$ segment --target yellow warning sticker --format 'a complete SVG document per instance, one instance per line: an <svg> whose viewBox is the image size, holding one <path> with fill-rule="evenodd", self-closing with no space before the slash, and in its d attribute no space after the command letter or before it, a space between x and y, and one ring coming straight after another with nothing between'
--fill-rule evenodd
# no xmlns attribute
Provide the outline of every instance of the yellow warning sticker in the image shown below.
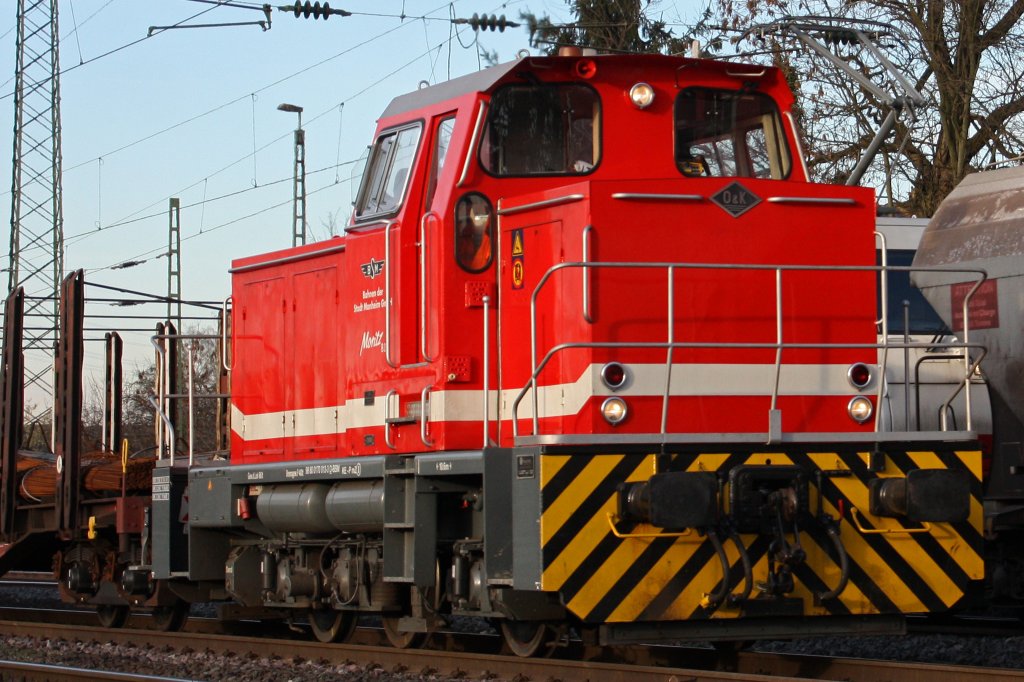
<svg viewBox="0 0 1024 682"><path fill-rule="evenodd" d="M512 239L512 256L521 256L524 254L522 229L513 230Z"/></svg>
<svg viewBox="0 0 1024 682"><path fill-rule="evenodd" d="M523 287L524 277L524 265L522 256L513 257L512 266L512 289L520 289Z"/></svg>

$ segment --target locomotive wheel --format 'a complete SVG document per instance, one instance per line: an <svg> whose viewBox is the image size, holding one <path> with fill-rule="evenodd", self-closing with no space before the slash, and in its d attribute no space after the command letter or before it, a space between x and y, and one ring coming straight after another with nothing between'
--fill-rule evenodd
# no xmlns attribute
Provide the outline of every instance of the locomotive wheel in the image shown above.
<svg viewBox="0 0 1024 682"><path fill-rule="evenodd" d="M558 629L545 622L527 621L516 621L502 620L500 627L504 640L510 651L517 656L527 658L536 656L547 657L552 655L559 633Z"/></svg>
<svg viewBox="0 0 1024 682"><path fill-rule="evenodd" d="M337 643L346 641L350 638L356 627L359 615L354 611L340 611L317 609L311 609L308 614L308 621L313 634L317 640L323 643Z"/></svg>
<svg viewBox="0 0 1024 682"><path fill-rule="evenodd" d="M120 628L124 626L130 614L130 610L128 606L124 605L98 605L96 610L98 620L101 626L107 628Z"/></svg>
<svg viewBox="0 0 1024 682"><path fill-rule="evenodd" d="M180 630L184 625L188 617L190 608L190 603L180 600L171 605L154 607L151 613L152 620L157 630L168 632Z"/></svg>
<svg viewBox="0 0 1024 682"><path fill-rule="evenodd" d="M427 633L415 632L400 632L398 626L401 616L382 616L382 625L386 636L391 645L397 648L402 649L417 647L421 646L426 641Z"/></svg>

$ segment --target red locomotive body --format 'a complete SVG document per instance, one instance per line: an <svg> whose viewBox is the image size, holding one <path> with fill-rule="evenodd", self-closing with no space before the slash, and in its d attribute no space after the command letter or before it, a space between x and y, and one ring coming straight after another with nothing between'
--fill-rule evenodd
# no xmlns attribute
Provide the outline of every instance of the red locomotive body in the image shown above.
<svg viewBox="0 0 1024 682"><path fill-rule="evenodd" d="M893 428L889 351L913 349L948 361L954 349L965 370L948 387L969 394L974 368L963 343L895 341L888 326L887 266L875 267L874 200L871 190L809 183L796 136L790 92L777 69L661 56L529 57L396 98L380 119L350 223L341 238L234 261L230 350L230 452L175 458L173 334L160 334L157 408L170 450L158 449L149 492L77 504L74 454L57 474L57 502L46 510L15 502L17 479L8 472L0 496L0 525L23 556L42 538L52 546L66 598L95 604L110 625L122 624L130 606L153 609L163 627L178 627L191 601L223 601L232 618L300 617L323 642L347 638L362 613L375 613L395 646L411 646L455 616L486 618L499 626L511 651L522 656L547 652L572 628L589 641L621 643L674 639L746 640L764 637L901 631L905 614L943 612L969 602L984 578L981 455L968 410L956 429L958 404L946 399L935 431ZM1 439L4 472L15 471L17 431ZM4 347L8 376L18 375L19 347ZM82 354L67 351L58 366L74 368ZM11 298L8 329L22 318ZM906 371L902 395L909 406L912 385Z"/></svg>
<svg viewBox="0 0 1024 682"><path fill-rule="evenodd" d="M873 431L873 422L852 420L846 407L858 390L846 377L852 364L875 362L874 274L841 268L874 265L873 194L867 189L808 184L790 116L791 94L777 70L656 56L525 59L396 99L382 117L352 222L342 239L234 262L233 461L244 463L323 457L453 450L513 444L515 432L539 442L549 436L617 435L641 442L652 434L731 434L762 441L793 434ZM602 405L612 395L623 400L624 418L612 424L603 416ZM617 386L601 381L602 369L610 362L625 370ZM635 105L628 93L638 84L653 100Z"/></svg>

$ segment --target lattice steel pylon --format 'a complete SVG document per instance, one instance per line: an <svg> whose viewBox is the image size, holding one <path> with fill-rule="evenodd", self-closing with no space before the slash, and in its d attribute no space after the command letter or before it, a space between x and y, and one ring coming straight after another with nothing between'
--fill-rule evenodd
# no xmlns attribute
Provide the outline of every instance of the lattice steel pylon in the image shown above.
<svg viewBox="0 0 1024 682"><path fill-rule="evenodd" d="M25 310L25 386L29 402L38 402L35 419L49 411L53 393L53 356L57 341L60 287L63 274L63 226L61 172L61 119L60 114L58 0L18 0L15 88L15 109L9 277L9 292L22 285L27 295Z"/></svg>

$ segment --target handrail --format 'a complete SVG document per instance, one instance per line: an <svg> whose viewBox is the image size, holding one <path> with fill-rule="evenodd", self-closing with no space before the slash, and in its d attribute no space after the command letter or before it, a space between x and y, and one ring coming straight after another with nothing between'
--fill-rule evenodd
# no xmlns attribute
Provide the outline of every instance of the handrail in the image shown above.
<svg viewBox="0 0 1024 682"><path fill-rule="evenodd" d="M668 532L624 533L618 530L616 523L620 520L613 512L609 512L605 515L612 533L616 538L623 539L651 539L689 536L693 534L693 529L688 528L683 531L673 532Z"/></svg>
<svg viewBox="0 0 1024 682"><path fill-rule="evenodd" d="M972 366L970 361L969 354L964 352L964 361L965 377L964 381L966 428L971 431L972 421L971 391L970 380L979 363ZM971 300L980 287L985 278L982 278L966 293L962 304L963 326L963 339L965 344L970 344L969 306ZM943 411L942 422L944 431L946 409L956 394L954 394L942 407Z"/></svg>
<svg viewBox="0 0 1024 682"><path fill-rule="evenodd" d="M775 271L776 315L776 348L775 377L771 400L771 405L770 409L773 411L777 409L777 401L781 376L782 354L784 345L783 338L783 318L782 295L782 274L778 267Z"/></svg>
<svg viewBox="0 0 1024 682"><path fill-rule="evenodd" d="M428 287L427 266L428 262L427 255L427 243L426 226L428 218L434 218L440 221L440 216L432 210L425 213L421 219L420 226L420 319L421 341L421 354L425 362L434 362L428 351L428 333L427 295Z"/></svg>
<svg viewBox="0 0 1024 682"><path fill-rule="evenodd" d="M155 404L154 407L163 420L157 423L157 459L162 460L165 441L162 425L166 423L170 425L169 419L164 415L165 401L165 396L168 391L165 382L167 354L166 349L159 341L169 337L165 333L151 336L150 340L156 351L158 359L154 367L155 399L159 401L159 406ZM170 458L173 466L173 439L169 449ZM163 328L161 323L157 328Z"/></svg>
<svg viewBox="0 0 1024 682"><path fill-rule="evenodd" d="M915 528L889 528L869 529L864 527L860 521L858 509L851 507L851 517L854 525L861 534L915 534L928 533L931 529L931 525L927 522L922 522L922 526Z"/></svg>
<svg viewBox="0 0 1024 682"><path fill-rule="evenodd" d="M767 68L765 67L751 71L734 70L734 69L730 67L726 69L726 75L739 78L760 78L767 72Z"/></svg>
<svg viewBox="0 0 1024 682"><path fill-rule="evenodd" d="M194 447L195 419L194 402L195 398L194 385L194 363L195 347L190 345L188 349L188 419L189 441L189 466L191 467L194 463Z"/></svg>
<svg viewBox="0 0 1024 682"><path fill-rule="evenodd" d="M880 375L878 379L874 425L876 431L880 431L881 421L881 407L882 398L885 393L887 380L888 354L888 282L889 278L887 238L884 233L876 230L874 234L876 240L880 242L881 257L880 284L881 304L880 319L876 321L876 325L880 325L880 333L884 343L880 365Z"/></svg>
<svg viewBox="0 0 1024 682"><path fill-rule="evenodd" d="M670 402L673 359L674 348L670 346L667 351L665 378L665 391L663 395L661 426L661 433L666 433L668 426L669 402ZM674 268L669 266L667 280L667 296L668 304L667 327L667 339L669 344L674 344L674 330L675 290L674 283Z"/></svg>
<svg viewBox="0 0 1024 682"><path fill-rule="evenodd" d="M970 391L971 378L979 367L981 362L987 353L987 348L981 347L978 359L971 363L969 355L965 350L964 356L967 366L965 380L961 383L956 384L956 388L946 401L940 407L940 427L942 431L947 431L947 415L951 408L951 403L963 389L965 396L965 430L972 431L972 417Z"/></svg>
<svg viewBox="0 0 1024 682"><path fill-rule="evenodd" d="M794 196L774 196L766 199L766 203L781 204L797 204L818 205L841 206L857 206L857 201L851 198L832 197Z"/></svg>
<svg viewBox="0 0 1024 682"><path fill-rule="evenodd" d="M649 193L629 192L618 192L612 194L611 198L618 200L670 201L681 201L685 202L696 201L702 201L705 199L704 195L698 194Z"/></svg>
<svg viewBox="0 0 1024 682"><path fill-rule="evenodd" d="M531 390L533 434L539 434L539 376L555 353L572 348L659 348L668 350L670 375L672 353L676 348L774 349L776 353L774 384L771 391L771 410L775 409L780 388L783 350L795 349L881 349L885 359L889 348L934 348L936 344L893 343L884 334L881 343L865 344L839 343L787 343L783 342L782 276L787 271L854 272L934 272L974 274L979 280L965 297L964 313L967 317L970 298L987 276L986 270L974 268L839 265L835 266L811 265L768 265L756 264L644 262L593 262L588 259L582 262L564 262L553 265L541 277L531 294L530 313L530 359L533 372L512 403L513 437L519 437L518 407ZM668 342L565 343L556 345L547 351L542 361L538 362L537 312L539 295L544 287L560 270L579 267L585 272L596 268L611 269L665 269L669 275ZM774 343L682 343L674 341L673 330L674 311L673 274L677 270L722 270L773 271L776 278L776 339ZM967 359L966 367L967 376L947 402L951 402L968 381L977 364ZM942 347L985 350L983 346L970 343L966 337L962 343L948 344ZM667 431L667 406L663 406L662 433ZM878 428L880 397L876 397L876 432ZM667 388L663 400L667 403L671 389ZM883 314L883 331L889 330ZM884 375L879 382L880 396ZM883 313L888 311L883 298ZM972 427L968 416L967 430Z"/></svg>
<svg viewBox="0 0 1024 682"><path fill-rule="evenodd" d="M398 395L397 390L393 389L388 391L385 397L385 408L384 431L385 444L391 449L396 449L396 446L392 440L390 430L392 425L389 419L390 415L390 405L392 397Z"/></svg>
<svg viewBox="0 0 1024 682"><path fill-rule="evenodd" d="M590 306L590 274L588 269L584 266L582 272L583 317L586 322L593 323L592 314ZM584 264L590 262L592 236L594 229L592 225L588 225L583 228L582 235L582 260Z"/></svg>
<svg viewBox="0 0 1024 682"><path fill-rule="evenodd" d="M488 105L486 101L481 101L473 131L470 140L461 174L455 186L461 188L466 178L474 153L478 140L481 124Z"/></svg>
<svg viewBox="0 0 1024 682"><path fill-rule="evenodd" d="M908 369L910 365L910 350L904 347L903 354L904 396L904 430L910 431L910 377ZM903 339L904 343L910 342L910 305L908 300L902 300L903 326ZM886 377L886 369L883 367L883 377ZM880 419L880 414L876 419L876 425ZM890 413L890 421L892 421L892 416ZM920 393L919 388L916 393Z"/></svg>
<svg viewBox="0 0 1024 682"><path fill-rule="evenodd" d="M389 367L394 368L398 367L391 357L391 281L393 266L390 256L391 249L390 245L391 231L398 221L392 220L387 223L384 231L385 251L384 262L385 276L385 331L384 350L385 360Z"/></svg>
<svg viewBox="0 0 1024 682"><path fill-rule="evenodd" d="M433 447L434 443L428 436L428 428L429 415L428 402L429 396L432 386L428 385L421 391L420 416L420 435L422 443L427 447Z"/></svg>
<svg viewBox="0 0 1024 682"><path fill-rule="evenodd" d="M498 215L513 215L517 213L544 208L549 208L582 200L586 198L584 194L576 193L542 200L525 204L498 209Z"/></svg>
<svg viewBox="0 0 1024 682"><path fill-rule="evenodd" d="M920 371L921 365L927 362L933 362L949 360L963 360L963 354L957 353L955 354L929 354L918 358L914 365L915 404L914 413L918 428L920 428L921 418L921 407L920 388L921 384ZM949 410L951 402L959 393L959 388L960 384L957 384L958 388L949 400L945 401L940 408L944 412ZM978 366L987 353L982 348L982 354L974 364Z"/></svg>
<svg viewBox="0 0 1024 682"><path fill-rule="evenodd" d="M482 379L483 399L483 440L482 447L487 448L490 444L489 430L490 426L490 389L489 385L490 375L490 327L489 323L491 298L488 294L482 297L483 309L483 375Z"/></svg>
<svg viewBox="0 0 1024 682"><path fill-rule="evenodd" d="M227 394L206 394L196 395L194 389L194 348L188 348L188 373L187 377L188 387L186 393L170 393L168 386L168 379L171 370L167 350L162 341L179 340L223 340L223 332L219 334L174 334L160 333L151 335L150 340L160 358L155 367L155 381L157 393L150 401L161 418L157 430L157 460L163 459L163 450L166 443L172 466L174 461L175 434L170 418L165 412L170 409L171 401L183 398L187 399L189 435L189 465L194 464L194 400L201 398L206 399L210 398L219 399L231 397ZM163 429L165 423L168 429L165 436Z"/></svg>
<svg viewBox="0 0 1024 682"><path fill-rule="evenodd" d="M229 365L227 361L228 355L228 341L227 337L228 323L228 309L229 301L233 305L233 296L229 295L224 300L222 309L221 328L221 340L222 346L221 359L221 363L225 371L231 372L233 367Z"/></svg>
<svg viewBox="0 0 1024 682"><path fill-rule="evenodd" d="M157 414L161 419L168 431L169 436L173 445L175 439L173 425L167 415L161 410L155 397L147 394L146 398ZM174 450L173 446L169 450L169 459L172 467L174 463ZM158 460L162 460L162 450L163 442L161 441L158 446Z"/></svg>

